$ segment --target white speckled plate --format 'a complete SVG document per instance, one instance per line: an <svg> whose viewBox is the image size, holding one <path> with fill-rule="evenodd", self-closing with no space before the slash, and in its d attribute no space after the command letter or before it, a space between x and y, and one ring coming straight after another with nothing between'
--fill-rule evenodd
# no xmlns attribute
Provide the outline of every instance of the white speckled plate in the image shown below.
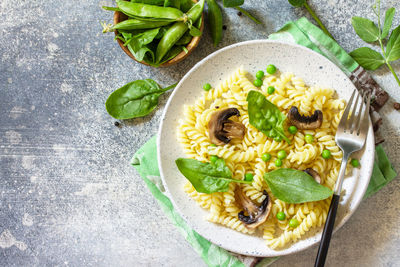
<svg viewBox="0 0 400 267"><path fill-rule="evenodd" d="M158 160L162 179L167 192L177 210L188 223L200 234L212 242L228 250L241 254L266 257L284 255L300 251L315 244L320 240L322 229L313 230L302 239L288 247L280 250L272 250L266 246L261 236L246 235L222 226L208 222L205 218L208 212L199 207L183 190L186 179L179 171L175 164L175 159L186 156L177 140L177 129L178 121L183 115L183 104L193 104L197 97L201 96L202 86L206 81L215 86L241 66L250 73L254 73L272 63L282 72L292 72L297 76L302 77L308 85L317 85L335 89L338 93L339 97L348 100L355 87L342 71L326 58L308 49L301 46L272 41L258 40L235 44L220 50L210 55L195 65L181 80L171 96L163 115L158 137ZM353 170L353 176L346 178L343 185L343 192L336 222L336 230L344 224L354 212L360 203L368 185L372 171L374 156L374 138L371 124L364 149L357 154L361 157L361 168Z"/></svg>

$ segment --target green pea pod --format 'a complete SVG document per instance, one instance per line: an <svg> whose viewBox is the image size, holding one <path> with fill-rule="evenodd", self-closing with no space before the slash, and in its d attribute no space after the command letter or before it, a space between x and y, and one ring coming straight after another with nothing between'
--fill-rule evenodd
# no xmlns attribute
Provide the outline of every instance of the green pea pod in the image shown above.
<svg viewBox="0 0 400 267"><path fill-rule="evenodd" d="M216 1L214 0L205 0L207 1L208 9L208 20L210 27L211 34L213 41L214 47L216 47L221 40L222 38L222 26L223 28L222 21L222 15L221 10Z"/></svg>
<svg viewBox="0 0 400 267"><path fill-rule="evenodd" d="M131 17L138 18L152 18L156 19L179 20L184 20L184 13L180 10L175 8L169 7L163 7L145 4L139 3L132 3L127 1L117 0L117 4L123 13Z"/></svg>
<svg viewBox="0 0 400 267"><path fill-rule="evenodd" d="M188 32L186 32L176 43L176 45L185 45L189 43L192 39L193 38L191 34Z"/></svg>
<svg viewBox="0 0 400 267"><path fill-rule="evenodd" d="M175 22L168 30L164 35L160 41L157 47L156 54L156 63L160 62L166 54L174 45L186 32L188 30L188 26L183 22ZM186 14L188 20L195 21L201 16L204 6L205 0L201 0L195 4Z"/></svg>
<svg viewBox="0 0 400 267"><path fill-rule="evenodd" d="M123 21L115 25L110 29L115 30L126 30L145 29L157 28L163 26L164 26L172 22L167 21L146 21L135 19L130 19Z"/></svg>
<svg viewBox="0 0 400 267"><path fill-rule="evenodd" d="M129 2L136 3L141 3L151 5L163 6L164 4L164 0L132 0Z"/></svg>
<svg viewBox="0 0 400 267"><path fill-rule="evenodd" d="M196 3L191 0L180 0L181 4L180 9L181 10L186 13L188 11L189 11L192 6L193 8L193 4L194 6L195 4Z"/></svg>
<svg viewBox="0 0 400 267"><path fill-rule="evenodd" d="M164 7L173 7L179 9L180 9L181 5L181 1L179 0L165 0L164 3Z"/></svg>

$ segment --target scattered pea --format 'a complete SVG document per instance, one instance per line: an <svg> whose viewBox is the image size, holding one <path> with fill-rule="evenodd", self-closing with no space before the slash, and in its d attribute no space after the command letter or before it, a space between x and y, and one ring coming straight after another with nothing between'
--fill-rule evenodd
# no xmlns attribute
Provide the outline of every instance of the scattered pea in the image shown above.
<svg viewBox="0 0 400 267"><path fill-rule="evenodd" d="M310 144L313 143L314 139L312 135L310 134L306 134L305 137L305 142Z"/></svg>
<svg viewBox="0 0 400 267"><path fill-rule="evenodd" d="M294 218L289 221L289 225L291 228L295 228L299 225L299 221L296 219Z"/></svg>
<svg viewBox="0 0 400 267"><path fill-rule="evenodd" d="M267 66L266 71L270 74L274 74L276 71L276 67L273 65L271 64Z"/></svg>
<svg viewBox="0 0 400 267"><path fill-rule="evenodd" d="M262 154L262 160L266 162L270 160L271 158L271 154L267 153L263 153L265 154Z"/></svg>
<svg viewBox="0 0 400 267"><path fill-rule="evenodd" d="M282 159L281 160L286 158L287 154L286 151L282 150L278 152L277 155L278 159Z"/></svg>
<svg viewBox="0 0 400 267"><path fill-rule="evenodd" d="M211 163L215 163L217 161L218 157L215 155L211 155L210 157L210 161Z"/></svg>
<svg viewBox="0 0 400 267"><path fill-rule="evenodd" d="M275 166L277 167L281 167L282 165L282 160L278 158L278 159L275 160Z"/></svg>
<svg viewBox="0 0 400 267"><path fill-rule="evenodd" d="M324 149L322 153L323 154L321 154L324 159L329 159L331 156L331 152L329 150L325 149Z"/></svg>
<svg viewBox="0 0 400 267"><path fill-rule="evenodd" d="M273 94L275 90L276 89L272 86L269 86L267 89L268 94Z"/></svg>
<svg viewBox="0 0 400 267"><path fill-rule="evenodd" d="M351 161L351 165L354 167L359 167L360 165L359 161L356 159L352 159Z"/></svg>
<svg viewBox="0 0 400 267"><path fill-rule="evenodd" d="M253 80L255 81L253 82L256 87L258 87L262 86L263 83L261 79L255 79L257 80Z"/></svg>
<svg viewBox="0 0 400 267"><path fill-rule="evenodd" d="M293 135L297 133L298 130L296 126L293 125L288 128L289 132L289 133L293 134Z"/></svg>
<svg viewBox="0 0 400 267"><path fill-rule="evenodd" d="M211 89L211 85L209 83L205 83L203 86L203 88L205 91L209 91Z"/></svg>
<svg viewBox="0 0 400 267"><path fill-rule="evenodd" d="M257 71L256 76L257 79L262 79L264 77L264 73L261 69L260 71Z"/></svg>
<svg viewBox="0 0 400 267"><path fill-rule="evenodd" d="M251 173L246 173L245 175L245 179L243 180L248 181L253 181L254 175Z"/></svg>
<svg viewBox="0 0 400 267"><path fill-rule="evenodd" d="M277 219L281 221L282 221L286 219L286 217L285 213L281 211L282 212L278 212L276 215Z"/></svg>
<svg viewBox="0 0 400 267"><path fill-rule="evenodd" d="M216 144L212 144L214 143L210 144L210 147L217 147Z"/></svg>

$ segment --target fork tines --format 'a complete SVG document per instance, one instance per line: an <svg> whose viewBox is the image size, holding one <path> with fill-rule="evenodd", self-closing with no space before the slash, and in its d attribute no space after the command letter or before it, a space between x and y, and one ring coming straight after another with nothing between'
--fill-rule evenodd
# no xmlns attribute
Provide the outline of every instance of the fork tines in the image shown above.
<svg viewBox="0 0 400 267"><path fill-rule="evenodd" d="M368 90L360 93L358 90L354 90L349 101L341 119L338 126L338 133L341 132L345 133L358 135L363 132L366 132L368 128L368 121L370 104L370 100L371 94Z"/></svg>

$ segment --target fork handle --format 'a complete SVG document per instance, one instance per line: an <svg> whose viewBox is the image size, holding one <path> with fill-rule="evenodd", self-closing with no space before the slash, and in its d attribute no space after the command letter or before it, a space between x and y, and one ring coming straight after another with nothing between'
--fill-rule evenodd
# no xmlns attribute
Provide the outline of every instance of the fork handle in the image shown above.
<svg viewBox="0 0 400 267"><path fill-rule="evenodd" d="M318 251L314 267L322 267L325 265L325 261L327 256L329 246L333 230L337 211L340 197L340 195L338 195L334 194L332 198L332 199L324 228L321 239L320 245Z"/></svg>

